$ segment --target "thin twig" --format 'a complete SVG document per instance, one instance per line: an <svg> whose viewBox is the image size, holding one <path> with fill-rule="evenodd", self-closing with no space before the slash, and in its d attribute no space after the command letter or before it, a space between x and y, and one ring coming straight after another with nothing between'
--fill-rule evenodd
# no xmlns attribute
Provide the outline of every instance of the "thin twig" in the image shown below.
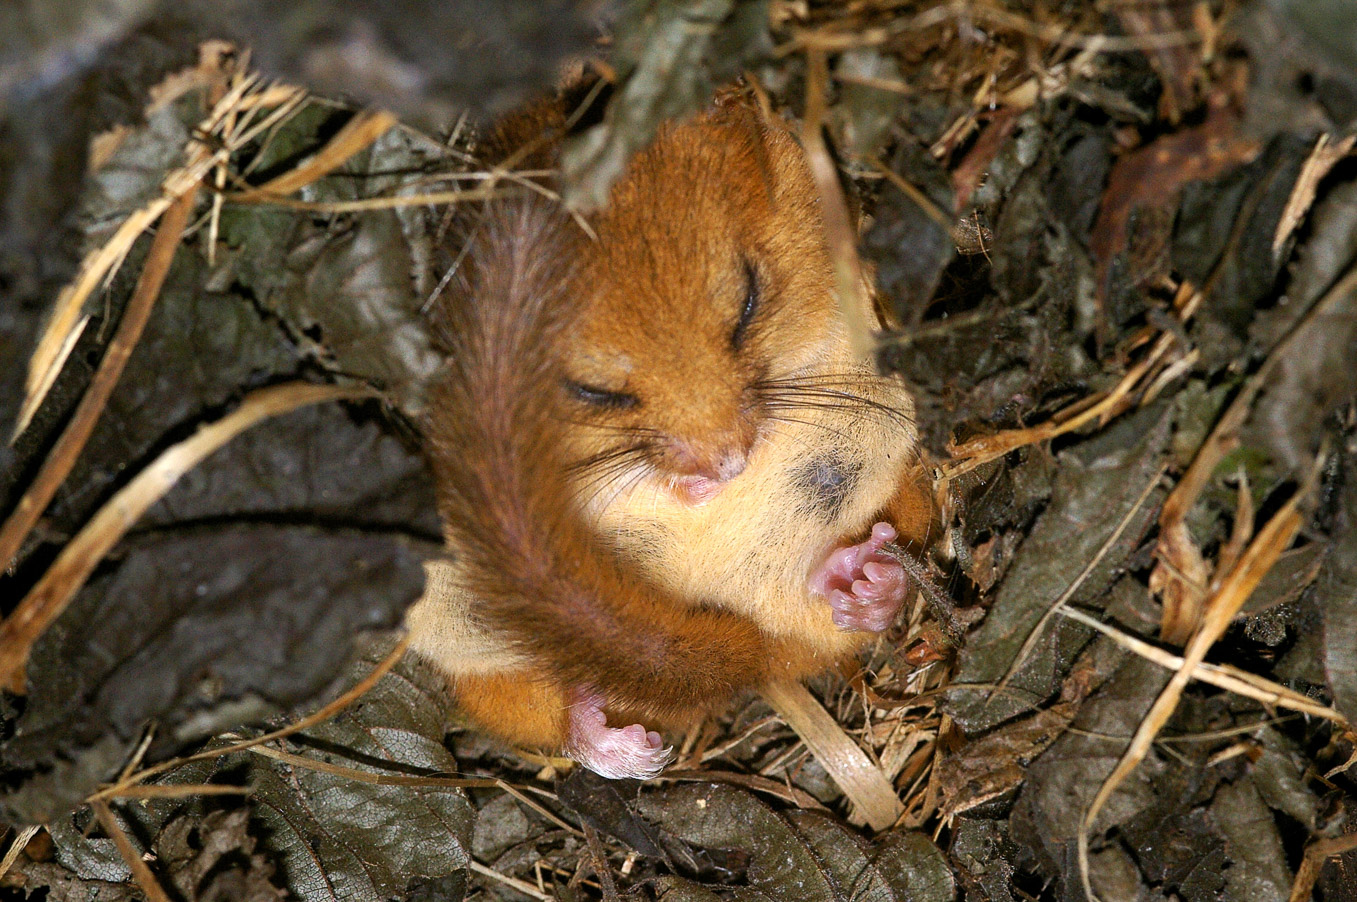
<svg viewBox="0 0 1357 902"><path fill-rule="evenodd" d="M114 817L107 803L99 799L90 804L100 825L112 840L129 868L137 884L150 902L170 902L169 897L162 888L147 864Z"/></svg>
<svg viewBox="0 0 1357 902"><path fill-rule="evenodd" d="M598 878L604 902L621 902L618 893L611 869L608 863L606 852L596 830L587 823L583 823L583 828L591 867L594 873Z"/></svg>
<svg viewBox="0 0 1357 902"><path fill-rule="evenodd" d="M957 616L955 603L936 585L924 562L895 543L885 543L880 551L898 562L925 600L927 607L942 626L947 637L954 646L959 645L966 633L966 624Z"/></svg>
<svg viewBox="0 0 1357 902"><path fill-rule="evenodd" d="M207 750L193 755L164 762L138 772L115 784L101 789L90 796L87 801L93 802L121 795L131 786L144 783L147 779L196 761L208 760L248 749L298 732L325 721L338 714L371 689L400 659L408 647L411 638L407 635L403 637L366 677L333 701L312 714L282 728L263 735L226 746Z"/></svg>

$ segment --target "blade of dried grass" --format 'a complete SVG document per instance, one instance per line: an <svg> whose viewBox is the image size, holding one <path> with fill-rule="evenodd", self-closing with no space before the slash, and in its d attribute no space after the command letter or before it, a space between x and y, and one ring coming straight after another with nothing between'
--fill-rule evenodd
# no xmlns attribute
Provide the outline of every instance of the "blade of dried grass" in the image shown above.
<svg viewBox="0 0 1357 902"><path fill-rule="evenodd" d="M1146 357L1130 369L1109 392L1091 403L1089 399L1084 399L1070 406L1066 411L1079 411L1068 417L1063 412L1038 425L975 438L949 448L953 460L943 466L943 479L949 479L964 474L1023 446L1049 440L1080 428L1095 420L1104 423L1133 405L1130 396L1140 382L1152 382L1156 372L1177 340L1170 330L1158 336ZM1191 291L1179 309L1180 322L1186 322L1199 306L1201 295L1185 285L1180 293Z"/></svg>
<svg viewBox="0 0 1357 902"><path fill-rule="evenodd" d="M1197 584L1204 583L1206 568L1186 526L1187 515L1206 486L1220 461L1238 445L1238 434L1252 408L1253 401L1269 381L1276 368L1287 354L1306 352L1304 348L1295 347L1296 338L1313 319L1357 290L1357 267L1352 267L1329 289L1274 347L1258 370L1244 385L1221 417L1166 501L1160 513L1160 539L1155 552L1159 562L1152 576L1152 585L1158 582L1163 606L1160 633L1163 640L1177 644L1184 643L1203 617L1202 594Z"/></svg>
<svg viewBox="0 0 1357 902"><path fill-rule="evenodd" d="M540 890L534 885L507 875L495 870L473 859L468 863L471 871L505 885L520 893L543 902L556 902L556 897Z"/></svg>
<svg viewBox="0 0 1357 902"><path fill-rule="evenodd" d="M332 213L351 212L360 212L416 206L465 203L492 200L505 194L504 190L490 187L472 189L432 192L417 195L370 197L345 201L304 201L281 195L258 193L227 195L227 200L232 203L256 205L269 205L304 211Z"/></svg>
<svg viewBox="0 0 1357 902"><path fill-rule="evenodd" d="M170 902L170 898L161 887L147 864L116 820L106 802L101 800L93 802L91 806L100 825L112 840L132 873L138 886L150 902Z"/></svg>
<svg viewBox="0 0 1357 902"><path fill-rule="evenodd" d="M318 151L300 165L237 197L237 201L248 200L257 196L286 196L326 175L369 146L385 132L396 125L397 119L393 114L383 111L362 110L358 112Z"/></svg>
<svg viewBox="0 0 1357 902"><path fill-rule="evenodd" d="M198 187L212 170L229 159L232 147L224 146L213 151L195 137L185 149L186 164L166 174L159 196L131 214L102 246L90 252L82 261L74 279L62 289L54 305L53 313L30 359L25 397L10 441L24 431L60 372L87 318L82 313L85 302L98 286L113 274L121 264L135 240L179 198ZM246 99L257 79L253 77L240 78L214 107L211 113L195 130L195 134L212 135Z"/></svg>
<svg viewBox="0 0 1357 902"><path fill-rule="evenodd" d="M154 784L152 785L132 787L116 796L121 799L184 798L191 797L206 796L247 795L251 792L250 787L219 784Z"/></svg>
<svg viewBox="0 0 1357 902"><path fill-rule="evenodd" d="M1344 726L1348 723L1341 713L1329 706L1321 704L1302 694L1262 677L1231 666L1202 662L1190 671L1191 678L1258 701L1266 705L1280 707L1329 720ZM1106 624L1078 609L1063 607L1058 612L1063 616L1084 624L1108 637L1126 649L1170 671L1177 671L1185 667L1184 658Z"/></svg>
<svg viewBox="0 0 1357 902"><path fill-rule="evenodd" d="M19 855L42 827L38 825L31 825L17 829L14 837L4 857L0 862L0 878L4 877L12 867Z"/></svg>
<svg viewBox="0 0 1357 902"><path fill-rule="evenodd" d="M891 168L883 161L874 156L866 158L864 162L883 177L908 198L931 220L950 235L956 230L957 224L954 217L950 216L940 208L924 192Z"/></svg>
<svg viewBox="0 0 1357 902"><path fill-rule="evenodd" d="M1357 143L1357 135L1351 135L1335 140L1334 136L1326 133L1319 136L1296 181L1276 228L1272 248L1274 256L1280 254L1283 246L1309 211L1316 197L1319 184L1338 162L1349 154Z"/></svg>
<svg viewBox="0 0 1357 902"><path fill-rule="evenodd" d="M1223 578L1218 588L1205 603L1203 620L1185 650L1182 667L1178 668L1142 720L1117 765L1104 781L1084 813L1078 837L1078 857L1084 890L1090 900L1096 900L1089 877L1089 838L1096 818L1109 798L1146 756L1156 736L1173 713L1188 682L1210 648L1223 633L1258 584L1298 532L1304 520L1298 504L1314 490L1320 471L1322 454L1304 484L1258 532L1231 572Z"/></svg>
<svg viewBox="0 0 1357 902"><path fill-rule="evenodd" d="M872 353L872 329L866 317L871 306L865 295L866 285L857 251L857 235L850 218L835 164L825 143L822 130L827 112L828 64L823 50L811 49L807 51L806 110L801 136L808 162L818 191L826 236L833 264L835 293L839 308L845 321L855 353L865 359Z"/></svg>
<svg viewBox="0 0 1357 902"><path fill-rule="evenodd" d="M352 781L371 785L442 789L481 788L500 788L500 781L493 778L473 778L374 773L276 749L265 745L256 744L246 750L252 753L308 770L344 777Z"/></svg>
<svg viewBox="0 0 1357 902"><path fill-rule="evenodd" d="M161 220L136 286L104 355L76 409L34 479L0 529L0 570L8 567L18 553L24 541L71 470L93 431L149 319L180 243L197 196L197 186L193 186L169 206Z"/></svg>
<svg viewBox="0 0 1357 902"><path fill-rule="evenodd" d="M376 396L372 389L294 382L265 388L250 394L233 413L200 427L195 434L166 450L109 500L63 550L12 613L0 625L0 682L17 694L25 692L25 670L31 646L65 608L101 560L150 506L163 497L181 476L242 431L267 418L320 402Z"/></svg>
<svg viewBox="0 0 1357 902"><path fill-rule="evenodd" d="M1095 49L1104 53L1120 53L1199 44L1205 37L1195 28L1166 31L1154 34L1124 36L1074 31L1069 25L1039 22L995 4L970 0L950 0L925 9L912 16L897 18L888 25L850 29L816 28L796 30L790 41L774 48L774 55L783 56L802 50L831 53L859 47L885 44L908 32L925 30L953 22L962 23L969 29L979 26L987 30L1007 30L1058 47L1078 49Z"/></svg>
<svg viewBox="0 0 1357 902"><path fill-rule="evenodd" d="M798 735L870 827L877 831L889 830L903 813L904 808L890 781L801 683L782 681L766 687L761 694L768 703Z"/></svg>
<svg viewBox="0 0 1357 902"><path fill-rule="evenodd" d="M826 807L810 794L788 783L779 782L759 775L700 769L685 771L670 768L653 779L660 781L715 783L727 784L759 792L806 810L827 811Z"/></svg>
<svg viewBox="0 0 1357 902"><path fill-rule="evenodd" d="M1327 859L1357 849L1357 833L1314 840L1307 845L1302 862L1296 873L1287 902L1304 902L1312 897L1314 886Z"/></svg>

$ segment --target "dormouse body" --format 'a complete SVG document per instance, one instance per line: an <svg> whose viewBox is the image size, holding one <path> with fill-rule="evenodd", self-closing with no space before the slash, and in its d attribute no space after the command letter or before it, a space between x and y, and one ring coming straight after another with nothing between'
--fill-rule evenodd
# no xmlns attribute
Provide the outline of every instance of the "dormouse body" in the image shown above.
<svg viewBox="0 0 1357 902"><path fill-rule="evenodd" d="M428 421L429 445L452 562L434 572L429 591L409 616L416 652L447 674L460 707L484 728L518 745L560 750L608 776L651 776L667 758L654 726L680 725L769 680L803 678L844 659L891 622L905 596L904 572L879 549L889 540L925 542L933 516L914 441L911 400L901 386L855 355L836 299L816 190L799 144L782 124L733 99L661 133L631 164L587 230L540 199L504 200L473 237L466 279L442 310L452 357ZM501 141L540 139L565 112L548 103L504 125Z"/></svg>

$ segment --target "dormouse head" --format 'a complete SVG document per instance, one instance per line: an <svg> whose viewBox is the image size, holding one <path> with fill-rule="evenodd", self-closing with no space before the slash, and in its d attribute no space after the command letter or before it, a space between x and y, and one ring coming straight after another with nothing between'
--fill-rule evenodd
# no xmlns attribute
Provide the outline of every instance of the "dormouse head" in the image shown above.
<svg viewBox="0 0 1357 902"><path fill-rule="evenodd" d="M741 473L767 432L777 386L824 365L844 348L844 330L832 292L832 274L818 198L802 149L786 128L741 104L729 104L662 130L650 148L638 154L611 194L609 206L591 222L598 240L583 242L579 284L581 313L567 343L564 363L568 403L592 440L593 464L618 473L645 470L668 481L680 499L699 503Z"/></svg>

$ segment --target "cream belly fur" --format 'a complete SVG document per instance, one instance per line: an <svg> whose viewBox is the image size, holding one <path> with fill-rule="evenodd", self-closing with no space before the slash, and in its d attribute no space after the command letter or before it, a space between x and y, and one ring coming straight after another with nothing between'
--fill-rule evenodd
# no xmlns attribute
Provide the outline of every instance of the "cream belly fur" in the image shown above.
<svg viewBox="0 0 1357 902"><path fill-rule="evenodd" d="M677 500L663 479L647 475L620 493L593 497L587 509L602 538L650 578L697 602L720 606L752 619L769 635L799 637L820 648L827 664L862 646L872 635L841 630L832 623L830 606L807 588L810 574L839 542L867 533L917 460L911 400L899 381L879 375L851 357L846 337L830 335L815 365L795 375L833 377L838 385L878 407L857 404L796 410L785 420L768 420L743 473L707 502L695 506ZM452 562L430 562L427 592L406 616L414 651L452 676L489 674L521 668L527 662L500 638L483 630L474 620L475 599L458 585L455 547ZM616 481L624 485L633 482L624 475Z"/></svg>

